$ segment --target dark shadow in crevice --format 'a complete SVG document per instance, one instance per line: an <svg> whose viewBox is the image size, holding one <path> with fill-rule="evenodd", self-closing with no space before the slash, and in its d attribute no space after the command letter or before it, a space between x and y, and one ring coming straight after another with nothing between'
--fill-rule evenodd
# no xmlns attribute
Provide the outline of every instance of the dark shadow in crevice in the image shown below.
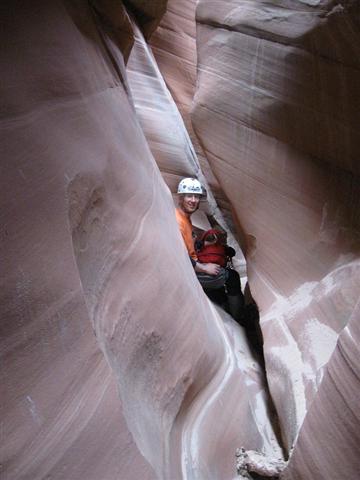
<svg viewBox="0 0 360 480"><path fill-rule="evenodd" d="M252 297L247 283L245 288L244 297L245 301L242 310L241 318L238 322L245 330L246 336L253 354L257 357L263 369L265 369L265 365L263 349L263 337L260 325L260 318L258 306ZM221 289L206 291L205 293L211 301L223 308L230 315L225 288L219 288Z"/></svg>
<svg viewBox="0 0 360 480"><path fill-rule="evenodd" d="M244 329L249 346L252 353L257 361L263 372L264 382L264 387L267 398L267 416L271 424L279 445L283 451L285 459L287 454L282 438L279 419L270 391L267 379L263 345L264 341L260 324L260 315L258 307L252 296L248 283L244 290L244 298L245 300L243 310L242 320L238 322ZM205 292L209 299L229 313L227 302L227 295L224 287L223 289L214 290ZM265 478L253 473L250 478L257 479Z"/></svg>

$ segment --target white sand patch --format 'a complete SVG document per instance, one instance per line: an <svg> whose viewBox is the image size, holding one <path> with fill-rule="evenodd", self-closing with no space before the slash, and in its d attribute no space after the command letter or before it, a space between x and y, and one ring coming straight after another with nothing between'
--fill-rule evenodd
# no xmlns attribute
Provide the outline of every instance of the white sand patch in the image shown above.
<svg viewBox="0 0 360 480"><path fill-rule="evenodd" d="M338 266L323 278L318 284L318 288L316 292L317 297L321 296L327 296L331 294L336 290L342 289L339 281L339 277L346 279L352 278L355 282L356 277L360 279L360 275L356 275L355 271L353 275L349 275L352 270L360 270L360 261L352 259L347 263L339 264L339 260L337 263ZM342 258L344 262L347 258L347 256L343 255Z"/></svg>
<svg viewBox="0 0 360 480"><path fill-rule="evenodd" d="M320 322L315 318L311 318L305 322L303 331L300 338L300 343L303 343L307 353L311 360L313 368L317 370L325 366L329 360L336 346L338 335L335 331L328 326Z"/></svg>
<svg viewBox="0 0 360 480"><path fill-rule="evenodd" d="M267 359L267 364L271 364L270 381L270 390L277 392L273 396L274 400L279 399L282 405L281 409L286 411L287 428L291 431L293 436L297 432L302 423L306 413L306 405L305 388L302 374L304 367L301 353L293 338L286 335L288 341L287 345L272 348L270 356ZM278 411L279 415L283 416L284 412Z"/></svg>
<svg viewBox="0 0 360 480"><path fill-rule="evenodd" d="M304 325L304 330L299 338L299 343L303 352L306 352L306 361L304 364L303 376L305 382L311 382L315 393L319 387L323 378L324 371L324 367L328 362L336 346L338 335L335 331L328 326L320 322L315 318L310 318Z"/></svg>
<svg viewBox="0 0 360 480"><path fill-rule="evenodd" d="M261 325L273 320L277 320L282 316L286 316L286 322L289 323L296 315L304 310L314 301L318 302L319 298L323 298L331 295L336 290L342 289L339 283L339 275L343 275L348 276L348 271L360 269L360 261L352 258L350 262L338 266L319 281L306 282L293 291L290 296L285 297L278 292L269 281L264 278L258 271L257 274L274 296L275 300L264 315L261 316ZM356 275L351 276L355 282ZM343 260L347 259L344 256ZM360 275L357 276L360 280Z"/></svg>
<svg viewBox="0 0 360 480"><path fill-rule="evenodd" d="M259 390L249 403L250 410L255 421L256 427L264 443L264 452L270 456L281 457L283 454L268 416L268 400L265 390ZM229 324L228 334L231 335L234 345L233 349L236 359L237 367L243 374L243 378L247 387L258 386L263 373L261 368L255 359L248 345L245 335L240 333L243 333Z"/></svg>
<svg viewBox="0 0 360 480"><path fill-rule="evenodd" d="M330 274L325 277L319 282L317 291L317 295L323 296L327 296L332 293L334 289L339 288L338 282L335 281L335 277L332 271L331 274Z"/></svg>
<svg viewBox="0 0 360 480"><path fill-rule="evenodd" d="M273 303L266 314L261 317L261 324L264 324L272 320L278 320L286 317L287 324L292 319L296 317L297 314L301 312L310 305L314 298L314 289L318 286L318 282L306 282L296 289L291 296L287 298L278 294L277 295L277 299Z"/></svg>
<svg viewBox="0 0 360 480"><path fill-rule="evenodd" d="M271 423L269 422L268 411L266 406L268 401L264 390L257 393L254 399L254 402L250 404L251 409L253 416L255 419L257 428L264 441L264 446L263 453L272 456L279 458L283 458L283 453L280 447Z"/></svg>
<svg viewBox="0 0 360 480"><path fill-rule="evenodd" d="M278 344L265 350L266 365L270 390L277 409L286 446L289 449L295 442L297 435L306 414L306 401L303 374L305 367L302 357L302 353L287 324L289 310L292 309L292 316L302 310L304 306L309 304L311 297L311 293L316 283L310 282L299 289L290 302L283 298L277 300L273 305L270 312L260 320L262 324L271 320L274 326L273 336ZM305 296L304 300L301 295Z"/></svg>

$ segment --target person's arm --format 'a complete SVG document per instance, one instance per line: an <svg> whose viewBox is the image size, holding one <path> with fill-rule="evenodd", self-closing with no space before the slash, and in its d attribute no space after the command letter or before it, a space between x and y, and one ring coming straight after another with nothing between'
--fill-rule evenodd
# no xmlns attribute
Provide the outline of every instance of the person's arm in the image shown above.
<svg viewBox="0 0 360 480"><path fill-rule="evenodd" d="M217 264L211 263L205 263L195 262L195 264L193 264L195 271L199 273L203 273L214 276L218 275L220 272L221 267Z"/></svg>
<svg viewBox="0 0 360 480"><path fill-rule="evenodd" d="M209 263L201 263L189 256L189 258L195 271L199 273L203 273L214 276L218 275L220 272L221 267L217 264Z"/></svg>

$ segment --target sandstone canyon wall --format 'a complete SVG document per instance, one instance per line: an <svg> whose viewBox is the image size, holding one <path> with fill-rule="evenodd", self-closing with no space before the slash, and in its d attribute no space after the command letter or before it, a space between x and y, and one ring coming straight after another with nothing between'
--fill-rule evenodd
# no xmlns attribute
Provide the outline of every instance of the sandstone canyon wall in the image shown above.
<svg viewBox="0 0 360 480"><path fill-rule="evenodd" d="M357 126L359 121L359 8L356 2L263 2L219 1L191 3L169 1L168 9L151 41L167 82L185 118L192 125L217 181L215 185L209 180L223 209L232 211L240 241L246 254L251 290L261 309L269 385L279 413L285 447L289 450L296 439L299 429L324 375L324 368L335 347L338 336L355 313L359 295L359 203L360 193ZM195 35L190 23L197 24L197 67L193 57L186 55L186 45L195 44ZM179 86L178 65L184 65L183 71L189 72ZM187 92L194 92L194 103L184 101Z"/></svg>
<svg viewBox="0 0 360 480"><path fill-rule="evenodd" d="M91 10L85 3L75 5L68 2L8 2L3 11L6 28L2 32L1 139L2 151L2 180L1 357L1 479L70 478L74 479L125 478L132 472L135 478L154 478L154 472L138 451L125 424L114 379L93 334L75 258L69 219L69 196L79 195L85 202L95 185L103 185L105 173L115 159L141 155L135 146L124 149L123 139L139 131L120 78L104 47ZM120 7L119 18L123 15L123 31L127 32L124 13ZM128 33L123 38L123 45L132 43ZM68 190L76 177L77 192Z"/></svg>
<svg viewBox="0 0 360 480"><path fill-rule="evenodd" d="M314 450L318 447L317 469L302 472L298 461L296 478L341 478L342 472L338 458L342 456L348 468L346 478L355 478L359 469L358 459L351 458L351 446L356 438L353 430L345 428L349 414L358 424L359 418L353 407L353 393L359 389L352 362L339 363L343 344L356 355L359 293L360 289L359 232L360 223L359 138L356 130L360 120L359 69L359 4L355 2L241 2L199 1L196 12L198 59L197 88L191 115L194 129L200 140L213 172L231 203L248 262L248 272L251 289L260 308L268 382L280 419L285 447L289 450L294 443L307 411L315 398L311 412L325 409L322 418L313 412L304 426L298 457L306 463L305 446L317 417L316 430L329 439L329 425L325 417L339 415L334 424L343 424L343 429L333 428L333 441L321 443L318 437L310 442ZM335 352L317 399L316 394L334 348ZM321 405L325 389L333 397L328 406ZM335 363L343 373L341 379L333 372ZM320 458L324 455L329 463L322 470ZM336 388L340 389L344 398L337 398Z"/></svg>
<svg viewBox="0 0 360 480"><path fill-rule="evenodd" d="M360 468L356 454L360 418L356 400L359 389L358 344L359 339L360 193L357 126L359 119L359 12L356 2L332 2L172 1L162 3L103 1L90 2L7 2L4 38L1 127L2 139L2 328L1 342L3 399L1 451L2 475L5 480L24 479L229 479L235 476L235 447L262 450L270 457L282 457L261 369L249 348L243 330L206 299L188 262L174 218L171 194L180 175L203 174L246 253L250 287L261 312L267 379L280 421L282 440L286 452L297 442L284 477L288 479L356 479ZM146 42L160 20L160 25L151 38L155 60Z"/></svg>
<svg viewBox="0 0 360 480"><path fill-rule="evenodd" d="M133 39L132 21L119 2L72 3L60 2L12 3L7 6L2 65L6 66L2 87L3 109L1 119L3 155L2 252L2 384L4 391L1 452L2 476L7 479L192 478L234 476L234 447L245 442L251 447L280 453L273 428L267 416L267 400L261 372L244 339L244 335L231 319L220 316L201 291L188 260L174 218L172 198L149 148L134 109L123 60L128 57Z"/></svg>

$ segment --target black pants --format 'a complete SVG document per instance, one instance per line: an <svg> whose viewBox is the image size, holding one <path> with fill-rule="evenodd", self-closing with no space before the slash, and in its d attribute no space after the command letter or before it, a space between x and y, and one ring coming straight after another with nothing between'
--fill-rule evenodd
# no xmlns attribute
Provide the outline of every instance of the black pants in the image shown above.
<svg viewBox="0 0 360 480"><path fill-rule="evenodd" d="M215 276L196 272L197 277L205 292L209 297L212 300L218 303L226 302L228 296L242 295L240 279L238 272L229 268L221 268L220 273Z"/></svg>

